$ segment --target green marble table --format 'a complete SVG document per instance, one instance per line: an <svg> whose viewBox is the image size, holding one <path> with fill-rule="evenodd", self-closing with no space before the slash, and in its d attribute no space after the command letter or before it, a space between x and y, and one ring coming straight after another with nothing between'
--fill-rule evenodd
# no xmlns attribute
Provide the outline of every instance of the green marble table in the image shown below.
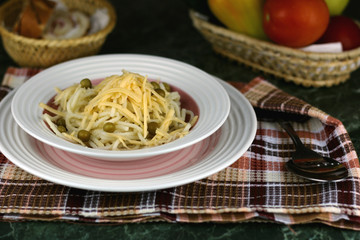
<svg viewBox="0 0 360 240"><path fill-rule="evenodd" d="M193 65L225 80L247 82L260 74L238 64L227 60L215 54L209 45L193 27L188 15L188 10L185 0L169 0L165 1L155 0L124 0L118 1L112 0L118 14L118 21L115 29L106 42L101 53L136 53L158 55L183 61ZM220 224L211 223L197 224L151 223L116 225L88 225L76 223L29 221L27 222L0 222L0 240L5 239L104 239L217 239L334 239L360 239L360 232L338 229L319 224L313 224L289 226L266 223L254 223ZM354 72L348 81L338 86L329 88L306 88L278 79L266 78L275 85L289 93L299 97L342 121L348 131L358 153L360 153L360 116L359 112L360 96L360 70ZM7 66L17 66L8 56L0 45L0 77L5 73ZM352 0L345 13L354 18L360 19L358 1Z"/></svg>

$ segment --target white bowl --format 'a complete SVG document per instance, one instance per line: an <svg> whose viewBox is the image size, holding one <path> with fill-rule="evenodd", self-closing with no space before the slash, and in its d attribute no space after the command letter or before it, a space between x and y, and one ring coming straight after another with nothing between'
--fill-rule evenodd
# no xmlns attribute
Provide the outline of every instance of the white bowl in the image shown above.
<svg viewBox="0 0 360 240"><path fill-rule="evenodd" d="M112 54L87 57L65 62L49 68L37 74L22 85L16 92L11 105L12 115L19 126L33 137L49 145L66 151L99 159L119 161L139 159L171 152L194 144L209 136L222 126L229 114L230 108L230 99L225 89L215 78L201 70L188 64L167 58L153 56L132 54ZM45 124L41 118L42 110L39 106L40 102L48 102L55 94L54 87L66 88L86 77L93 80L100 79L116 74L121 74L125 70L148 76L149 79L159 79L187 93L196 103L199 110L199 119L189 134L184 137L163 145L135 150L124 150L114 151L89 148L64 140L54 134Z"/></svg>

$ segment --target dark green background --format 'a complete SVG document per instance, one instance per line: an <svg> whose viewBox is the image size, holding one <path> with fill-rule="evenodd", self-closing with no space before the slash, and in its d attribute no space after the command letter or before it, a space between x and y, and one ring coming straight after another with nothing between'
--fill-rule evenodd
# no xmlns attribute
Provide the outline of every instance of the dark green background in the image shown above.
<svg viewBox="0 0 360 240"><path fill-rule="evenodd" d="M212 50L210 46L193 27L189 18L187 1L183 0L112 0L118 16L117 24L114 31L110 34L100 53L136 53L156 55L175 59L186 62L227 81L235 81L248 82L253 78L262 74L217 55ZM125 239L257 239L360 239L360 232L338 229L319 224L298 225L289 227L284 225L265 223L218 224L212 223L196 224L152 223L117 225L88 225L76 223L54 222L30 222L0 222L0 240L5 239ZM360 116L359 112L360 94L360 70L352 74L351 78L343 84L329 88L306 88L267 76L265 77L275 85L287 92L298 97L319 108L342 121L349 133L357 152L360 152ZM2 77L8 66L17 66L8 56L0 45L0 74ZM360 20L359 1L352 0L344 14Z"/></svg>

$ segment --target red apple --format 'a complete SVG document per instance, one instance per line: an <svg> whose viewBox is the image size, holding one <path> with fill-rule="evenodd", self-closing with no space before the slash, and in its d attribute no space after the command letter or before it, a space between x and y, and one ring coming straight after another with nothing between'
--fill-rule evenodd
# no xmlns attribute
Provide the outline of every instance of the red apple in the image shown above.
<svg viewBox="0 0 360 240"><path fill-rule="evenodd" d="M318 42L322 43L341 42L344 51L349 50L356 48L360 46L360 29L358 25L350 18L343 16L334 16L330 18L330 21L326 31L325 32Z"/></svg>

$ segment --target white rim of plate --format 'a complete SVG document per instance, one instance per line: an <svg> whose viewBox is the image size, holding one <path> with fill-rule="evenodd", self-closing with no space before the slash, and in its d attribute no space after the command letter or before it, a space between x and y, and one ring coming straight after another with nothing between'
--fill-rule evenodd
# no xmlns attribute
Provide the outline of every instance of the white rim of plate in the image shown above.
<svg viewBox="0 0 360 240"><path fill-rule="evenodd" d="M232 101L231 110L229 117L221 128L221 135L213 151L202 159L197 160L194 164L176 172L156 177L131 180L108 180L88 177L68 172L53 165L43 158L41 153L37 153L35 149L31 149L27 142L35 140L25 132L14 122L11 114L10 103L15 92L11 93L0 102L0 131L3 133L0 137L0 149L7 158L19 167L28 172L43 179L66 186L89 190L99 191L122 192L127 192L150 191L179 186L205 178L222 170L230 165L240 158L247 150L255 137L257 126L257 122L255 113L252 107L246 98L236 89L227 83L220 81L222 85L226 88Z"/></svg>
<svg viewBox="0 0 360 240"><path fill-rule="evenodd" d="M13 116L18 125L33 137L43 142L59 149L100 159L117 161L142 158L171 152L194 144L213 134L225 122L230 110L230 99L225 89L214 77L199 69L186 63L162 57L136 54L109 54L82 58L62 63L44 70L31 78L18 88L13 98L11 108ZM191 96L197 104L200 112L198 122L187 136L163 145L144 149L126 151L113 151L88 148L67 141L58 137L49 130L41 119L42 109L37 105L41 102L47 103L51 97L55 95L54 87L65 88L77 82L86 77L92 80L100 79L115 74L121 74L122 69L146 75L151 79L158 79L166 82L182 90Z"/></svg>

